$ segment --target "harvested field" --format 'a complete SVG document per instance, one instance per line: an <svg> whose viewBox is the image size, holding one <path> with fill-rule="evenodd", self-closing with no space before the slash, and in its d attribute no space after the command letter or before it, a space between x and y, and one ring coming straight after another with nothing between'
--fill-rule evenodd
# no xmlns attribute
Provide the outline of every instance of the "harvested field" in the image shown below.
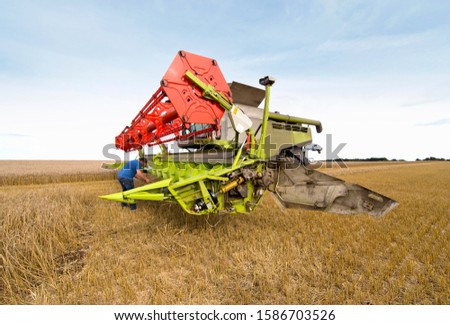
<svg viewBox="0 0 450 325"><path fill-rule="evenodd" d="M377 219L365 215L347 216L299 210L280 210L268 194L254 213L204 218L185 214L177 205L153 202L139 202L136 214L121 209L119 204L98 199L99 195L120 191L114 172L99 170L100 162L26 162L0 161L0 212L1 262L0 303L5 304L450 304L450 199L450 162L386 163L362 163L348 164L348 168L321 169L325 172L372 189L398 200L400 205L383 218Z"/></svg>

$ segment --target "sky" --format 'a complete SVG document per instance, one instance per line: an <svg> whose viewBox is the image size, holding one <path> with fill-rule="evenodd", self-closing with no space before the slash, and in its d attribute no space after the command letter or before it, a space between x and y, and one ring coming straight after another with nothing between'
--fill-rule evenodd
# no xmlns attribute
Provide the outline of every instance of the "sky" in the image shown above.
<svg viewBox="0 0 450 325"><path fill-rule="evenodd" d="M322 121L324 132L313 135L314 142L326 148L326 134L332 134L331 152L341 144L346 144L338 154L342 158L360 158L379 157L412 160L431 156L449 158L450 116L450 2L425 0L367 1L338 0L232 1L150 1L54 1L0 0L0 159L106 159L105 155L118 153L111 149L114 139L134 117L159 86L159 82L178 51L183 50L216 59L227 81L237 81L258 87L258 79L267 75L274 76L277 80L271 91L270 110ZM326 159L323 152L317 159Z"/></svg>

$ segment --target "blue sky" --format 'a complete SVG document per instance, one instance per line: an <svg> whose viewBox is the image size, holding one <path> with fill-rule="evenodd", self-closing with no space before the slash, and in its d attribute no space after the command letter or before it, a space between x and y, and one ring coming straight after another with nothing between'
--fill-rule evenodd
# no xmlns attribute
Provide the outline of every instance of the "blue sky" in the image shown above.
<svg viewBox="0 0 450 325"><path fill-rule="evenodd" d="M431 156L450 158L447 142L450 136L450 1L324 1L27 1L0 1L0 159L104 159L102 150L127 125L157 88L162 77L177 51L181 49L217 59L227 81L235 80L257 86L259 77L271 74L278 79L272 90L272 109L283 113L321 120L325 131L315 137L315 142L325 146L325 134L333 134L333 147L340 143L348 143L339 154L342 158L381 156L411 160Z"/></svg>

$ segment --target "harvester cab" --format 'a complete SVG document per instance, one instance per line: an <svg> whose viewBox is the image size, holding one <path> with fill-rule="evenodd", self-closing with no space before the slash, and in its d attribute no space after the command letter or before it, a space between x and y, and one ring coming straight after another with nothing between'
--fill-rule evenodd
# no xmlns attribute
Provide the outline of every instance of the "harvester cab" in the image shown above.
<svg viewBox="0 0 450 325"><path fill-rule="evenodd" d="M269 112L270 90L276 80L269 76L259 79L263 89L235 82L228 84L223 76L216 60L183 51L179 51L160 83L160 87L131 122L115 139L116 147L125 151L137 150L158 145L162 149L159 154L146 154L149 164L146 169L160 180L131 190L103 196L100 198L133 204L136 200L164 201L178 203L187 213L199 215L213 213L249 213L255 209L266 192L270 191L286 208L301 208L345 214L367 213L374 216L382 216L396 206L397 202L385 196L358 185L348 183L308 167L307 150L321 151L321 146L312 144L312 126L319 134L322 130L321 121ZM181 151L169 152L164 144L169 142L176 142ZM259 107L264 100L264 109Z"/></svg>

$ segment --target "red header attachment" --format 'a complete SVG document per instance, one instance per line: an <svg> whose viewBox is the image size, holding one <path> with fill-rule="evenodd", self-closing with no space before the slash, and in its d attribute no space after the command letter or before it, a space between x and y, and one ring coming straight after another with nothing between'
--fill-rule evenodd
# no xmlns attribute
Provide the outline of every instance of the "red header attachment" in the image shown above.
<svg viewBox="0 0 450 325"><path fill-rule="evenodd" d="M126 151L141 149L143 145L152 145L184 138L201 133L209 132L220 129L220 121L225 111L217 102L205 99L202 95L202 90L195 86L185 75L188 70L205 83L211 85L219 92L225 96L232 102L231 92L215 60L183 51L179 51L166 73L161 81L161 86L144 106L139 113L133 120L130 126L125 128L116 138L116 148ZM202 127L200 131L190 132L191 124L206 124L210 127Z"/></svg>

